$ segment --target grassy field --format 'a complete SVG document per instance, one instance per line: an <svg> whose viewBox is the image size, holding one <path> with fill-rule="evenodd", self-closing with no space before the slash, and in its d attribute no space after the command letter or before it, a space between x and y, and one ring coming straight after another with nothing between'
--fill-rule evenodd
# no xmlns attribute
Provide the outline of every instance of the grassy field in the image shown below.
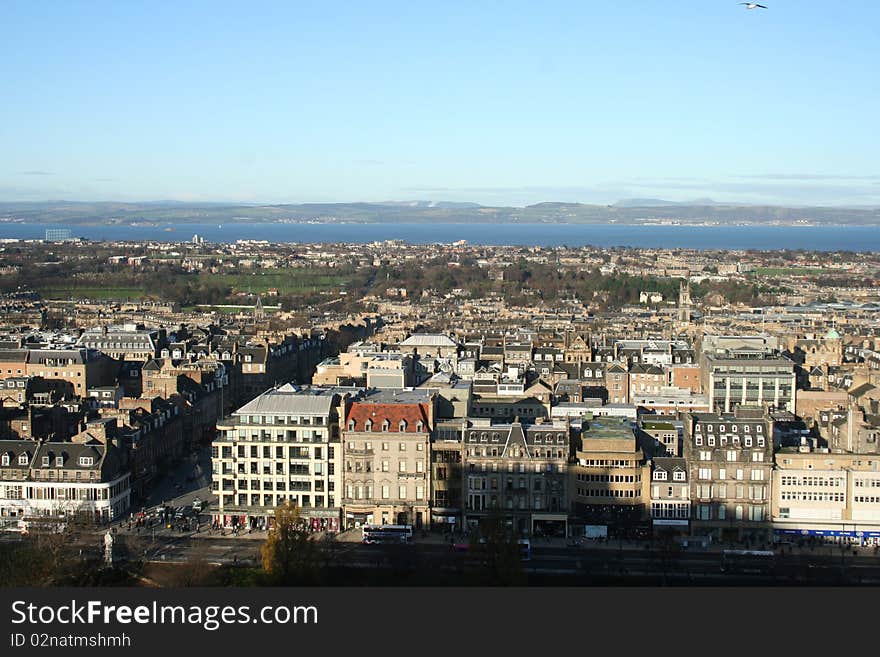
<svg viewBox="0 0 880 657"><path fill-rule="evenodd" d="M349 281L348 277L328 273L325 271L302 268L296 268L272 273L256 272L252 274L199 274L203 281L220 282L231 287L235 291L240 291L258 293L265 293L271 288L275 288L281 294L321 291L345 285Z"/></svg>

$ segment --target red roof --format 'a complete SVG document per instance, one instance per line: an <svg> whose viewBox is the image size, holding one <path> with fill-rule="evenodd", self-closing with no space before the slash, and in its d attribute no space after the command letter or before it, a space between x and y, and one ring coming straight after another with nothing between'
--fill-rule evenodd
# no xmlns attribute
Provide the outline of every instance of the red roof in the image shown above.
<svg viewBox="0 0 880 657"><path fill-rule="evenodd" d="M354 420L354 431L366 431L366 424L368 420L372 422L372 431L381 432L383 423L386 419L389 423L388 432L400 432L400 424L402 420L406 422L404 433L418 433L417 425L421 420L423 433L430 431L428 419L429 406L425 403L403 404L377 404L354 402L350 408L345 424L346 430Z"/></svg>

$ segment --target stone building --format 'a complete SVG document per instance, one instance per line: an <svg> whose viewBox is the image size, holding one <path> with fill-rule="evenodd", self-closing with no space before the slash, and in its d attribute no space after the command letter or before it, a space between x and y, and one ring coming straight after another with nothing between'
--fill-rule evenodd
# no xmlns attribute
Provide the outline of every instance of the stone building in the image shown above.
<svg viewBox="0 0 880 657"><path fill-rule="evenodd" d="M435 398L420 391L385 391L374 391L363 400L353 402L347 412L342 431L343 459L344 463L342 501L346 527L365 523L386 524L411 524L416 527L426 527L431 520L431 439L435 413Z"/></svg>
<svg viewBox="0 0 880 657"><path fill-rule="evenodd" d="M692 528L695 535L706 535L722 541L767 541L770 537L770 492L773 464L773 433L771 420L758 409L741 408L734 414L686 414L684 430L684 455L688 463L692 505Z"/></svg>
<svg viewBox="0 0 880 657"><path fill-rule="evenodd" d="M657 457L651 460L651 478L650 511L654 535L671 534L688 534L691 514L690 489L686 459L675 457Z"/></svg>
<svg viewBox="0 0 880 657"><path fill-rule="evenodd" d="M568 518L568 462L570 454L570 426L567 420L527 422L515 417L513 422L494 422L490 419L469 418L464 429L463 448L463 464L465 519L468 526L476 526L494 510L500 511L508 525L520 535L566 535Z"/></svg>
<svg viewBox="0 0 880 657"><path fill-rule="evenodd" d="M608 526L611 533L622 536L644 530L648 512L650 472L643 450L639 444L630 422L625 418L603 417L587 420L580 435L570 470L570 485L573 503L572 510L574 521L581 525L604 524Z"/></svg>

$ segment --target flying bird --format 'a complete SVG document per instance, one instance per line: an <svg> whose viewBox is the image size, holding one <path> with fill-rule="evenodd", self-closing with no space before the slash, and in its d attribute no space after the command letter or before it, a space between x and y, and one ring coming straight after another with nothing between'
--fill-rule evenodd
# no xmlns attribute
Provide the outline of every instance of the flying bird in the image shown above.
<svg viewBox="0 0 880 657"><path fill-rule="evenodd" d="M745 5L748 10L750 10L758 8L767 9L767 7L763 5L755 3L750 3L742 2L738 4Z"/></svg>

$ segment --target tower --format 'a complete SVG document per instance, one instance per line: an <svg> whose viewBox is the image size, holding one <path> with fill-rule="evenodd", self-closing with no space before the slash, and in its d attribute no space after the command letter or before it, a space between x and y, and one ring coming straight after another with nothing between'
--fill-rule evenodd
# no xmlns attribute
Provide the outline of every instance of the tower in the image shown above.
<svg viewBox="0 0 880 657"><path fill-rule="evenodd" d="M689 323L691 320L691 305L690 284L688 278L680 283L680 287L678 305L678 321L685 323Z"/></svg>
<svg viewBox="0 0 880 657"><path fill-rule="evenodd" d="M261 295L258 294L254 308L254 318L255 322L259 322L265 319L265 312L262 303L261 299Z"/></svg>

